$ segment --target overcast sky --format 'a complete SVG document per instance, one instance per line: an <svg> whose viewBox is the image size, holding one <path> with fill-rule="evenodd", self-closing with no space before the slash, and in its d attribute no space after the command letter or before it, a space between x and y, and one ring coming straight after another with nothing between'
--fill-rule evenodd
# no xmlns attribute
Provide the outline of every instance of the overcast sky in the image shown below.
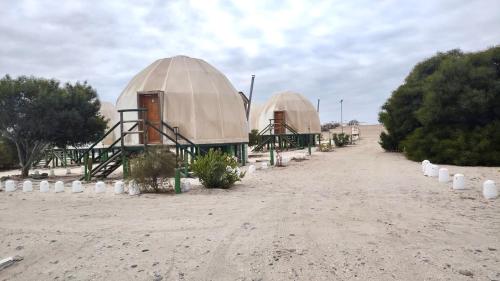
<svg viewBox="0 0 500 281"><path fill-rule="evenodd" d="M263 102L273 93L290 90L305 94L314 105L321 98L320 118L322 122L340 119L339 99L344 99L344 120L356 119L371 123L377 122L377 114L381 106L417 62L438 52L458 48L467 51L482 50L500 43L500 0L472 1L423 1L274 1L128 1L44 1L0 0L0 75L33 75L65 81L86 80L96 88L102 100L114 102L133 75L157 59L181 54L204 59L224 73L238 90L249 93L251 74L256 74L254 97L257 102Z"/></svg>

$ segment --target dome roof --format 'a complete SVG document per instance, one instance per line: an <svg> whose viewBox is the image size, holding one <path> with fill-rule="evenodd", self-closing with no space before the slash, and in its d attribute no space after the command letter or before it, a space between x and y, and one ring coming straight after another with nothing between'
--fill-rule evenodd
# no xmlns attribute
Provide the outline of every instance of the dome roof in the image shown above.
<svg viewBox="0 0 500 281"><path fill-rule="evenodd" d="M285 111L285 115L286 123L300 133L304 134L313 133L321 133L319 116L313 104L305 97L298 93L286 91L274 95L261 107L252 112L251 121L252 129L263 130L269 123L269 119L274 119L274 111Z"/></svg>
<svg viewBox="0 0 500 281"><path fill-rule="evenodd" d="M156 60L132 78L118 99L115 107L119 109L137 108L137 92L163 91L163 95L160 98L162 120L173 127L179 127L179 132L192 141L198 144L231 143L248 142L248 126L243 102L239 94L224 74L203 60L184 56L175 56L175 57Z"/></svg>

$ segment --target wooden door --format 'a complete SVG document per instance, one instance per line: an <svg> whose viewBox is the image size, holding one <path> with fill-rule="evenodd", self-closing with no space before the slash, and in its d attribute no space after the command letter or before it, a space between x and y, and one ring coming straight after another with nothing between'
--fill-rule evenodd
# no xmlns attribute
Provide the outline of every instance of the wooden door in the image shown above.
<svg viewBox="0 0 500 281"><path fill-rule="evenodd" d="M148 120L152 125L161 130L161 122L159 97L158 94L139 94L139 107L147 109L146 116L143 112L141 117ZM161 136L159 132L152 127L148 126L147 133L147 143L157 144L161 143ZM140 140L142 144L144 139L141 133Z"/></svg>
<svg viewBox="0 0 500 281"><path fill-rule="evenodd" d="M285 123L285 111L275 111L274 114L274 134L285 134L285 128L283 124Z"/></svg>

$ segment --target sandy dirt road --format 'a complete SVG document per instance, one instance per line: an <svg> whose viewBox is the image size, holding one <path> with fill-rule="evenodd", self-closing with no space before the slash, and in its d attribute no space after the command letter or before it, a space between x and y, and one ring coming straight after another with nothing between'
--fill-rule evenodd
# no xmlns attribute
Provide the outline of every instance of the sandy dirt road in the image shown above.
<svg viewBox="0 0 500 281"><path fill-rule="evenodd" d="M110 194L100 195L88 191L82 194L49 194L13 192L0 192L0 258L17 254L23 256L24 260L0 272L0 280L500 280L500 199L489 201L482 198L480 187L485 178L500 182L500 168L449 167L451 173L465 173L468 190L457 192L450 190L451 184L441 184L434 178L424 177L420 172L420 163L412 162L397 154L384 153L376 143L380 127L366 126L362 128L362 139L359 144L327 153L314 153L310 160L294 162L288 167L259 170L230 190L204 190L199 188L182 195L144 195L137 197Z"/></svg>

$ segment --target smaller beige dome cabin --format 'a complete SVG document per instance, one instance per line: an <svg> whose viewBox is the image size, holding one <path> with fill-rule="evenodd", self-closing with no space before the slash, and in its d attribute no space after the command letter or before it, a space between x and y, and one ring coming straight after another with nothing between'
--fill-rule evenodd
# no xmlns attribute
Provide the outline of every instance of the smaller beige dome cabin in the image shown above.
<svg viewBox="0 0 500 281"><path fill-rule="evenodd" d="M110 128L118 122L119 120L118 112L113 104L109 102L101 102L100 114L108 121L107 127ZM107 146L112 145L115 140L115 136L112 134L110 134L103 139L101 145L103 146Z"/></svg>
<svg viewBox="0 0 500 281"><path fill-rule="evenodd" d="M251 109L250 123L251 129L257 129L261 134L266 135L284 136L285 141L291 137L294 137L296 142L300 143L300 147L306 145L311 141L315 141L315 136L321 134L320 120L318 113L312 103L301 94L289 91L274 94L265 104L256 106ZM281 146L281 141L277 139L280 143Z"/></svg>
<svg viewBox="0 0 500 281"><path fill-rule="evenodd" d="M143 108L148 109L145 118L158 128L168 127L178 129L178 133L193 143L201 147L214 147L229 146L230 150L239 149L243 150L243 144L248 143L248 125L244 106L240 95L225 75L204 60L185 56L177 56L157 60L142 70L132 78L119 97L115 106L119 110ZM147 144L170 144L171 140L153 128L147 128ZM139 144L143 142L141 135L126 135L125 143L129 145ZM137 112L123 112L124 120L135 119L139 117ZM129 129L131 125L126 125L125 129Z"/></svg>

